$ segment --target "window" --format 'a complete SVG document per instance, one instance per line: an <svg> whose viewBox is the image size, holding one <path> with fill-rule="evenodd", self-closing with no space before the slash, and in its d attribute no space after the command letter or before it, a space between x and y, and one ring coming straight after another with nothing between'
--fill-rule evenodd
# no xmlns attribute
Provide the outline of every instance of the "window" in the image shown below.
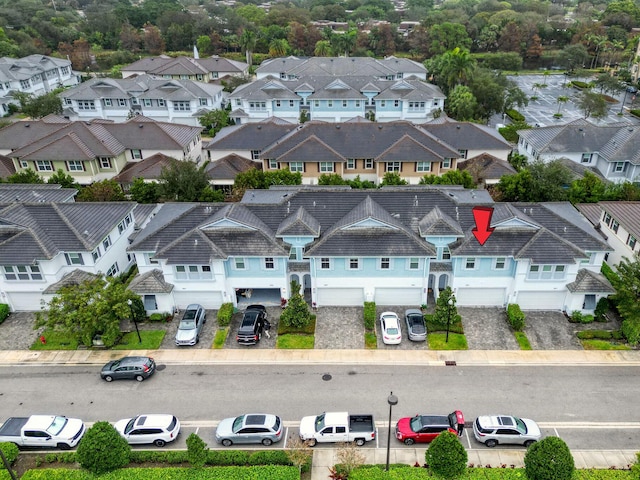
<svg viewBox="0 0 640 480"><path fill-rule="evenodd" d="M330 108L334 107L333 106L333 100L328 100L327 102L327 106Z"/></svg>
<svg viewBox="0 0 640 480"><path fill-rule="evenodd" d="M249 102L249 106L250 110L255 111L266 111L266 102Z"/></svg>
<svg viewBox="0 0 640 480"><path fill-rule="evenodd" d="M439 101L438 99L434 99L433 101L433 105L436 107L439 106Z"/></svg>
<svg viewBox="0 0 640 480"><path fill-rule="evenodd" d="M15 266L4 266L4 272L6 281L27 280L42 280L43 278L38 265L17 265Z"/></svg>
<svg viewBox="0 0 640 480"><path fill-rule="evenodd" d="M118 99L118 106L121 107L126 107L127 105L127 100L125 99Z"/></svg>
<svg viewBox="0 0 640 480"><path fill-rule="evenodd" d="M261 151L259 150L252 150L251 152L252 160L259 160L259 158Z"/></svg>
<svg viewBox="0 0 640 480"><path fill-rule="evenodd" d="M159 263L159 261L154 257L155 253L153 252L146 252L144 255L146 262L149 265L158 265Z"/></svg>
<svg viewBox="0 0 640 480"><path fill-rule="evenodd" d="M112 102L111 99L104 99L104 105L110 107L112 106Z"/></svg>
<svg viewBox="0 0 640 480"><path fill-rule="evenodd" d="M78 110L95 110L95 105L93 100L79 100L78 103Z"/></svg>
<svg viewBox="0 0 640 480"><path fill-rule="evenodd" d="M319 162L319 171L322 173L333 172L334 170L334 166L333 162Z"/></svg>
<svg viewBox="0 0 640 480"><path fill-rule="evenodd" d="M295 247L291 247L290 249L289 256L289 260L293 261L297 261L298 259L298 252L297 254L298 249Z"/></svg>
<svg viewBox="0 0 640 480"><path fill-rule="evenodd" d="M158 102L158 106L161 107L165 107L166 105L166 101L163 99L158 99L157 102Z"/></svg>
<svg viewBox="0 0 640 480"><path fill-rule="evenodd" d="M131 224L131 219L130 215L127 215L118 225L118 230L121 235L125 229Z"/></svg>
<svg viewBox="0 0 640 480"><path fill-rule="evenodd" d="M268 270L274 270L275 268L275 261L273 257L266 257L264 260L264 268Z"/></svg>
<svg viewBox="0 0 640 480"><path fill-rule="evenodd" d="M20 164L22 168L28 168L29 166L27 161L22 160L21 162L20 160Z"/></svg>
<svg viewBox="0 0 640 480"><path fill-rule="evenodd" d="M625 162L617 162L615 163L614 172L619 173L623 172L624 170Z"/></svg>
<svg viewBox="0 0 640 480"><path fill-rule="evenodd" d="M24 79L26 80L20 80L20 85L22 89L29 89L31 85L29 79Z"/></svg>
<svg viewBox="0 0 640 480"><path fill-rule="evenodd" d="M246 266L245 258L240 257L236 257L235 259L234 257L234 268L237 270L246 270L247 267Z"/></svg>
<svg viewBox="0 0 640 480"><path fill-rule="evenodd" d="M385 100L381 100L380 103L380 107L384 107L382 108L386 107L386 102Z"/></svg>
<svg viewBox="0 0 640 480"><path fill-rule="evenodd" d="M294 107L294 100L289 100L289 107Z"/></svg>
<svg viewBox="0 0 640 480"><path fill-rule="evenodd" d="M466 259L465 264L465 269L470 270L472 270L476 268L476 258L472 257L470 257Z"/></svg>
<svg viewBox="0 0 640 480"><path fill-rule="evenodd" d="M342 103L343 108L346 108L348 104L347 100L343 100Z"/></svg>
<svg viewBox="0 0 640 480"><path fill-rule="evenodd" d="M106 275L110 277L114 276L119 272L119 268L117 262L115 262L108 270L106 274Z"/></svg>
<svg viewBox="0 0 640 480"><path fill-rule="evenodd" d="M134 105L139 105L139 101L138 98L134 97L132 98L131 99L131 104Z"/></svg>
<svg viewBox="0 0 640 480"><path fill-rule="evenodd" d="M497 270L504 270L506 265L506 258L504 257L499 257L495 259L494 265L494 269Z"/></svg>
<svg viewBox="0 0 640 480"><path fill-rule="evenodd" d="M388 257L382 257L380 260L380 269L385 270L389 270L391 267L390 263L390 258Z"/></svg>
<svg viewBox="0 0 640 480"><path fill-rule="evenodd" d="M278 169L278 164L277 160L271 159L269 161L269 169Z"/></svg>
<svg viewBox="0 0 640 480"><path fill-rule="evenodd" d="M65 258L68 265L84 265L82 254L78 253L65 253Z"/></svg>
<svg viewBox="0 0 640 480"><path fill-rule="evenodd" d="M174 267L175 271L175 278L179 280L191 280L212 279L213 277L210 265L177 265Z"/></svg>
<svg viewBox="0 0 640 480"><path fill-rule="evenodd" d="M349 258L348 261L348 269L351 270L358 270L359 268L359 259L357 258Z"/></svg>
<svg viewBox="0 0 640 480"><path fill-rule="evenodd" d="M611 227L614 232L617 233L619 228L619 222L613 220Z"/></svg>
<svg viewBox="0 0 640 480"><path fill-rule="evenodd" d="M411 258L409 258L409 267L408 265L409 270L418 270L420 262L419 263L419 258L415 257Z"/></svg>
<svg viewBox="0 0 640 480"><path fill-rule="evenodd" d="M132 149L131 151L131 155L132 159L142 159L142 155L141 150L137 149Z"/></svg>
<svg viewBox="0 0 640 480"><path fill-rule="evenodd" d="M144 295L144 304L145 310L149 311L150 310L155 310L157 309L157 305L156 296L154 295Z"/></svg>
<svg viewBox="0 0 640 480"><path fill-rule="evenodd" d="M365 159L364 162L365 166L363 167L366 169L374 169L374 163L373 159Z"/></svg>
<svg viewBox="0 0 640 480"><path fill-rule="evenodd" d="M592 158L592 154L588 153L583 153L582 156L581 162L584 163L590 163Z"/></svg>
<svg viewBox="0 0 640 480"><path fill-rule="evenodd" d="M289 170L292 172L304 172L304 166L303 162L290 162L289 165Z"/></svg>
<svg viewBox="0 0 640 480"><path fill-rule="evenodd" d="M388 172L394 172L399 173L401 170L401 166L400 162L386 162L385 165L385 171Z"/></svg>
<svg viewBox="0 0 640 480"><path fill-rule="evenodd" d="M279 108L280 106L281 108L281 102L280 100L276 100L275 105L275 106Z"/></svg>
<svg viewBox="0 0 640 480"><path fill-rule="evenodd" d="M92 253L92 257L94 262L98 260L101 256L101 251L99 245Z"/></svg>
<svg viewBox="0 0 640 480"><path fill-rule="evenodd" d="M631 249L632 250L634 249L637 242L636 238L634 236L630 235L629 235L627 239L627 244Z"/></svg>
<svg viewBox="0 0 640 480"><path fill-rule="evenodd" d="M320 269L323 270L330 270L331 268L331 259L327 257L322 257L320 260Z"/></svg>
<svg viewBox="0 0 640 480"><path fill-rule="evenodd" d="M468 152L467 150L463 150L459 149L458 152L461 158L465 159L467 158Z"/></svg>
<svg viewBox="0 0 640 480"><path fill-rule="evenodd" d="M70 171L84 171L84 165L82 161L76 160L70 160L66 162L67 164L67 170Z"/></svg>
<svg viewBox="0 0 640 480"><path fill-rule="evenodd" d="M356 108L360 108L361 105L361 101L359 100L355 100L355 106Z"/></svg>
<svg viewBox="0 0 640 480"><path fill-rule="evenodd" d="M236 99L236 106L241 106L242 104L242 103L241 99Z"/></svg>
<svg viewBox="0 0 640 480"><path fill-rule="evenodd" d="M52 162L47 160L37 160L36 162L36 166L38 171L53 171Z"/></svg>
<svg viewBox="0 0 640 480"><path fill-rule="evenodd" d="M442 259L445 260L449 260L451 259L451 255L450 250L448 247L443 247L442 254Z"/></svg>
<svg viewBox="0 0 640 480"><path fill-rule="evenodd" d="M451 168L451 159L449 158L445 158L441 163L441 168L446 169Z"/></svg>
<svg viewBox="0 0 640 480"><path fill-rule="evenodd" d="M150 107L152 106L152 102L151 99L143 99L143 105L146 107Z"/></svg>
<svg viewBox="0 0 640 480"><path fill-rule="evenodd" d="M319 100L314 100L314 107L319 107L320 103Z"/></svg>
<svg viewBox="0 0 640 480"><path fill-rule="evenodd" d="M417 162L416 165L416 171L419 172L430 172L431 170L431 162Z"/></svg>
<svg viewBox="0 0 640 480"><path fill-rule="evenodd" d="M605 212L604 213L603 220L606 225L609 226L611 225L611 221L612 219L611 215Z"/></svg>
<svg viewBox="0 0 640 480"><path fill-rule="evenodd" d="M103 247L106 252L110 247L112 244L110 238L110 236L107 236L102 242Z"/></svg>
<svg viewBox="0 0 640 480"><path fill-rule="evenodd" d="M394 100L394 107L397 107L395 108L399 107L399 100Z"/></svg>
<svg viewBox="0 0 640 480"><path fill-rule="evenodd" d="M564 279L565 275L565 265L530 265L529 272L527 278L529 280L560 280Z"/></svg>
<svg viewBox="0 0 640 480"><path fill-rule="evenodd" d="M186 101L174 101L173 104L173 110L176 111L189 111L191 110L190 106L190 102Z"/></svg>
<svg viewBox="0 0 640 480"><path fill-rule="evenodd" d="M208 102L206 98L200 98L199 101L200 106L207 106L208 104Z"/></svg>
<svg viewBox="0 0 640 480"><path fill-rule="evenodd" d="M355 169L356 167L356 160L354 159L347 159L346 166L347 169Z"/></svg>
<svg viewBox="0 0 640 480"><path fill-rule="evenodd" d="M111 161L111 159L107 157L99 157L100 167L101 168L105 169L109 169L112 168Z"/></svg>

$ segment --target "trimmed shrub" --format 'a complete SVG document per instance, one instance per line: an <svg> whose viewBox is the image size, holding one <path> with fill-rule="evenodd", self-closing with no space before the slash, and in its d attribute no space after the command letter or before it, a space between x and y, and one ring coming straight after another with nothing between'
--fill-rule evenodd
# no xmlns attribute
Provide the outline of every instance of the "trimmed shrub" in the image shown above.
<svg viewBox="0 0 640 480"><path fill-rule="evenodd" d="M280 317L280 322L284 325L288 327L304 328L311 322L311 314L307 304L301 294L296 290L291 296Z"/></svg>
<svg viewBox="0 0 640 480"><path fill-rule="evenodd" d="M606 314L610 308L610 303L608 297L601 297L597 303L594 312L595 320L599 322L607 322Z"/></svg>
<svg viewBox="0 0 640 480"><path fill-rule="evenodd" d="M0 449L3 453L9 465L13 465L17 458L19 454L19 449L15 444L6 442L8 443L0 443ZM0 469L4 469L4 464L0 462Z"/></svg>
<svg viewBox="0 0 640 480"><path fill-rule="evenodd" d="M103 421L96 423L88 429L80 442L76 452L78 461L82 467L95 474L102 474L126 466L129 462L131 449L127 442L115 429L109 422Z"/></svg>
<svg viewBox="0 0 640 480"><path fill-rule="evenodd" d="M575 469L574 459L568 447L564 441L558 437L552 436L545 438L529 447L525 455L524 460L526 477L530 480L571 480Z"/></svg>
<svg viewBox="0 0 640 480"><path fill-rule="evenodd" d="M10 310L8 305L6 304L0 304L0 324L9 316Z"/></svg>
<svg viewBox="0 0 640 480"><path fill-rule="evenodd" d="M154 313L149 316L149 321L154 322L160 322L165 321L166 317L166 314L160 313Z"/></svg>
<svg viewBox="0 0 640 480"><path fill-rule="evenodd" d="M195 467L203 467L207 460L207 450L206 443L195 433L191 433L186 441L187 447L187 457L190 464Z"/></svg>
<svg viewBox="0 0 640 480"><path fill-rule="evenodd" d="M250 452L241 450L209 450L207 453L207 459L206 464L212 466L239 466L248 465L249 462Z"/></svg>
<svg viewBox="0 0 640 480"><path fill-rule="evenodd" d="M638 109L634 109L630 110L630 113L635 116L638 117L640 117L640 110Z"/></svg>
<svg viewBox="0 0 640 480"><path fill-rule="evenodd" d="M217 313L217 321L219 326L224 327L229 325L234 312L234 308L232 303L223 303Z"/></svg>
<svg viewBox="0 0 640 480"><path fill-rule="evenodd" d="M522 331L525 326L525 314L521 310L518 304L509 304L507 308L507 315L508 321L512 328L516 331Z"/></svg>
<svg viewBox="0 0 640 480"><path fill-rule="evenodd" d="M601 340L623 340L624 336L620 330L608 331L610 330L585 330L577 333L577 337L582 340L598 339Z"/></svg>
<svg viewBox="0 0 640 480"><path fill-rule="evenodd" d="M571 83L572 87L573 87L580 90L588 88L590 88L590 85L587 83L582 81L574 80Z"/></svg>
<svg viewBox="0 0 640 480"><path fill-rule="evenodd" d="M376 310L376 306L375 302L364 302L364 325L367 330L375 330Z"/></svg>
<svg viewBox="0 0 640 480"><path fill-rule="evenodd" d="M525 121L525 117L521 113L514 109L509 109L505 112L513 121L523 122Z"/></svg>
<svg viewBox="0 0 640 480"><path fill-rule="evenodd" d="M465 472L468 456L466 451L456 434L446 431L438 435L431 443L425 454L425 459L431 470L436 476L447 479L455 478L460 476Z"/></svg>
<svg viewBox="0 0 640 480"><path fill-rule="evenodd" d="M284 465L288 466L293 465L289 458L287 454L284 450L266 450L264 451L258 451L251 454L248 459L248 465Z"/></svg>
<svg viewBox="0 0 640 480"><path fill-rule="evenodd" d="M593 322L595 317L592 315L588 314L584 314L580 311L576 310L571 313L570 318L570 322L573 323L579 323L586 324L591 323Z"/></svg>

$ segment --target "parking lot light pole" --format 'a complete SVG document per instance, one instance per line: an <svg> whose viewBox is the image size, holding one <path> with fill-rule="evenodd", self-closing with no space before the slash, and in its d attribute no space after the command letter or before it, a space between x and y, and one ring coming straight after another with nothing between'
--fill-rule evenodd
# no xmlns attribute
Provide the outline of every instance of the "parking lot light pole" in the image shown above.
<svg viewBox="0 0 640 480"><path fill-rule="evenodd" d="M627 95L628 91L629 90L625 89L624 97L622 102L621 107L619 114L622 115L623 113L623 109L626 102Z"/></svg>
<svg viewBox="0 0 640 480"><path fill-rule="evenodd" d="M386 471L390 470L389 469L390 455L391 429L392 407L398 403L398 399L391 391L387 401L389 405L389 412L388 435L387 445L386 464Z"/></svg>
<svg viewBox="0 0 640 480"><path fill-rule="evenodd" d="M134 323L139 341L140 344L141 342L141 338L137 323L137 320L134 314L132 306L133 303L131 299L128 299L127 302L128 305L130 310L131 318L134 322Z"/></svg>
<svg viewBox="0 0 640 480"><path fill-rule="evenodd" d="M451 308L453 305L453 299L449 298L447 302L448 307L447 310L448 315L447 318L447 324L446 339L446 343L448 343L451 315Z"/></svg>

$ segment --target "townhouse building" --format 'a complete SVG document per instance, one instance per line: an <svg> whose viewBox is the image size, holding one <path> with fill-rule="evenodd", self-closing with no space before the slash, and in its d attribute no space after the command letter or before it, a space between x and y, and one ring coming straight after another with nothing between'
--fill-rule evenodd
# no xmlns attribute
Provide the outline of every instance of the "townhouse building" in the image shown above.
<svg viewBox="0 0 640 480"><path fill-rule="evenodd" d="M93 78L73 88L66 90L60 94L63 104L63 116L71 121L101 119L116 122L124 122L134 116L141 115L154 120L192 126L200 126L199 118L209 112L221 108L223 99L223 87L217 85L185 79L171 79L157 78L150 75L143 75L125 79Z"/></svg>
<svg viewBox="0 0 640 480"><path fill-rule="evenodd" d="M637 182L640 175L640 152L638 148L640 141L640 126L624 123L598 126L583 119L579 119L564 125L543 127L519 131L518 152L532 161L539 159L545 162L566 158L579 165L595 169L607 180L614 182Z"/></svg>
<svg viewBox="0 0 640 480"><path fill-rule="evenodd" d="M200 162L202 158L201 128L155 121L142 116L136 116L123 123L116 123L100 120L88 121L71 121L51 114L43 119L16 122L0 130L0 154L10 157L17 172L28 169L35 170L45 181L59 169L70 175L80 184L88 184L98 181L112 178L122 171L129 162L136 162L159 153L180 160Z"/></svg>
<svg viewBox="0 0 640 480"><path fill-rule="evenodd" d="M127 78L145 75L150 75L165 79L188 80L207 83L227 77L249 77L249 64L217 56L201 58L194 58L182 56L174 58L164 55L153 57L146 57L121 68L122 78Z"/></svg>
<svg viewBox="0 0 640 480"><path fill-rule="evenodd" d="M19 104L11 93L16 92L26 93L38 96L48 93L57 88L77 85L81 82L80 74L72 70L71 60L35 54L18 59L7 57L0 57L0 106L3 115L8 113L10 104Z"/></svg>

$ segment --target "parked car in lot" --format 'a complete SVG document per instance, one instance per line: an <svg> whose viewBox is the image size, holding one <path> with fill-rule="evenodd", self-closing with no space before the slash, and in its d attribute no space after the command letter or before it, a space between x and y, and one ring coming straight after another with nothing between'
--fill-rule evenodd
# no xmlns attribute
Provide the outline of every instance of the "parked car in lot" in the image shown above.
<svg viewBox="0 0 640 480"><path fill-rule="evenodd" d="M270 325L267 319L267 315L266 308L261 305L251 305L246 308L239 328L236 337L237 343L244 345L255 345L261 338L263 331L269 329Z"/></svg>
<svg viewBox="0 0 640 480"><path fill-rule="evenodd" d="M529 419L506 415L487 415L480 416L474 421L473 426L474 436L476 440L484 444L488 447L494 447L499 444L521 444L528 447L537 441L541 439L541 432L539 427L533 420Z"/></svg>
<svg viewBox="0 0 640 480"><path fill-rule="evenodd" d="M223 419L218 425L215 434L216 441L227 447L236 444L242 444L261 443L266 446L270 445L281 440L283 432L283 424L280 417L272 414L247 414L236 417Z"/></svg>
<svg viewBox="0 0 640 480"><path fill-rule="evenodd" d="M82 420L58 415L33 415L29 417L12 417L5 420L0 428L0 443L12 443L20 448L28 447L58 448L64 450L71 449L78 444L85 432L85 426Z"/></svg>
<svg viewBox="0 0 640 480"><path fill-rule="evenodd" d="M464 427L464 417L461 411L457 410L447 415L417 415L413 417L406 417L399 420L396 426L396 438L407 445L411 445L415 443L428 443L435 439L438 435L444 431L448 431L459 436L463 435Z"/></svg>
<svg viewBox="0 0 640 480"><path fill-rule="evenodd" d="M132 445L139 444L153 444L158 447L163 447L168 443L174 441L179 435L181 426L179 421L174 415L160 414L145 414L130 418L122 419L115 423L114 427L122 437L126 439L128 443Z"/></svg>
<svg viewBox="0 0 640 480"><path fill-rule="evenodd" d="M188 345L192 346L199 342L199 337L204 324L206 321L206 316L204 308L198 304L191 304L188 305L180 322L176 334L175 341L176 345L181 346Z"/></svg>
<svg viewBox="0 0 640 480"><path fill-rule="evenodd" d="M400 344L402 339L400 324L398 317L394 312L383 312L380 317L380 326L382 335L383 343L388 344Z"/></svg>
<svg viewBox="0 0 640 480"><path fill-rule="evenodd" d="M104 365L101 372L101 378L108 382L121 379L134 379L140 382L149 377L156 371L156 365L154 359L150 357L140 356L128 356L117 360L111 361Z"/></svg>
<svg viewBox="0 0 640 480"><path fill-rule="evenodd" d="M407 333L409 340L416 341L425 341L427 337L427 330L424 317L421 311L417 309L409 309L405 311L405 321L407 329Z"/></svg>

